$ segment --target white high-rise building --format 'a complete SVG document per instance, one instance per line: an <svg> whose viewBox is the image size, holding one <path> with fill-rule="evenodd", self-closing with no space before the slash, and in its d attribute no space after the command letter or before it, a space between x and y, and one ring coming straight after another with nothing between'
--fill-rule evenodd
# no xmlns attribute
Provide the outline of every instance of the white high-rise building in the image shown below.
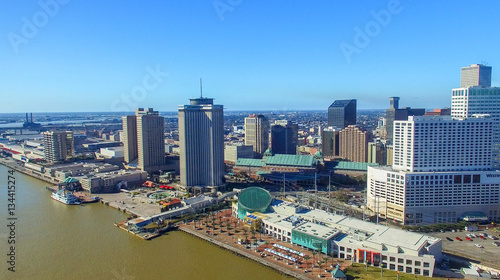
<svg viewBox="0 0 500 280"><path fill-rule="evenodd" d="M394 144L393 169L414 172L450 171L469 170L490 170L492 166L493 121L487 117L483 118L478 117L461 120L453 119L449 116L410 116L408 121L396 121L394 127Z"/></svg>
<svg viewBox="0 0 500 280"><path fill-rule="evenodd" d="M409 121L396 121L394 128L394 150L392 167L368 167L367 207L382 216L400 221L406 224L426 224L446 222L456 222L460 219L472 220L483 219L496 220L500 218L500 172L492 170L492 155L494 135L493 130L495 122L489 116L476 116L463 120L454 119L444 116L428 116L424 117L409 117Z"/></svg>
<svg viewBox="0 0 500 280"><path fill-rule="evenodd" d="M452 89L452 96L451 117L458 119L466 119L478 114L488 114L496 122L493 129L494 137L493 162L493 167L496 169L500 169L500 87L473 87Z"/></svg>
<svg viewBox="0 0 500 280"><path fill-rule="evenodd" d="M202 187L211 186L219 186L223 185L223 179L225 175L224 156L224 132L223 105L213 105L213 99L201 97L190 99L190 105L179 105L179 112L180 169L181 180L181 184L187 188L198 186Z"/></svg>
<svg viewBox="0 0 500 280"><path fill-rule="evenodd" d="M476 114L487 114L491 115L492 119L496 121L500 121L500 87L491 87L487 88L477 87L469 87L467 88L457 88L452 90L451 116L454 118L461 119L469 118Z"/></svg>

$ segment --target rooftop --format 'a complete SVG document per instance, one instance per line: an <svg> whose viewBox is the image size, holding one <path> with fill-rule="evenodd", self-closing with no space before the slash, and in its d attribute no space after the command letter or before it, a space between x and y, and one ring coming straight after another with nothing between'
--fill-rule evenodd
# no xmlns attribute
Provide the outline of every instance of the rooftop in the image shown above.
<svg viewBox="0 0 500 280"><path fill-rule="evenodd" d="M310 167L314 165L315 165L317 160L312 156L304 155L292 155L282 154L278 154L271 157L267 157L265 163L267 165L274 165L295 166L299 166Z"/></svg>
<svg viewBox="0 0 500 280"><path fill-rule="evenodd" d="M344 107L348 105L352 102L356 102L356 99L350 99L348 100L336 100L329 106L332 107Z"/></svg>
<svg viewBox="0 0 500 280"><path fill-rule="evenodd" d="M340 231L336 229L322 225L310 222L307 222L299 226L294 229L296 231L327 240L331 238L337 234L341 232Z"/></svg>

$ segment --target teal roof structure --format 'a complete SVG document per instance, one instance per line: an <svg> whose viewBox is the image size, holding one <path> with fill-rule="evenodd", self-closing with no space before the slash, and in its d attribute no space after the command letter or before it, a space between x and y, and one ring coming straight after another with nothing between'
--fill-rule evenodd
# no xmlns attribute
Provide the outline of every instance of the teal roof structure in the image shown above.
<svg viewBox="0 0 500 280"><path fill-rule="evenodd" d="M354 162L342 161L340 161L334 166L334 170L335 169L356 170L367 171L368 166L377 166L380 164L376 163Z"/></svg>
<svg viewBox="0 0 500 280"><path fill-rule="evenodd" d="M271 194L267 190L257 187L250 187L241 191L238 197L238 218L242 219L249 213L257 212L261 213L265 213L271 203L272 199Z"/></svg>
<svg viewBox="0 0 500 280"><path fill-rule="evenodd" d="M313 156L305 155L298 155L278 154L274 155L274 156L266 158L265 164L268 165L292 166L311 167L313 167L317 162L317 161Z"/></svg>
<svg viewBox="0 0 500 280"><path fill-rule="evenodd" d="M78 182L80 181L76 179L71 177L66 178L63 182L64 183L73 183Z"/></svg>
<svg viewBox="0 0 500 280"><path fill-rule="evenodd" d="M239 158L236 163L235 165L238 166L243 166L258 167L262 167L265 165L263 161L259 159L245 158Z"/></svg>
<svg viewBox="0 0 500 280"><path fill-rule="evenodd" d="M338 267L335 268L335 269L331 271L332 277L335 279L343 278L347 278L346 274Z"/></svg>

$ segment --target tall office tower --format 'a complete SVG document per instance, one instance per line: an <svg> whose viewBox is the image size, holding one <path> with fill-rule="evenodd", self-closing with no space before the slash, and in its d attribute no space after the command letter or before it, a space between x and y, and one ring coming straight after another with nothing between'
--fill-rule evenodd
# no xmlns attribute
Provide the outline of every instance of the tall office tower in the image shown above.
<svg viewBox="0 0 500 280"><path fill-rule="evenodd" d="M52 162L60 162L68 160L74 158L74 147L73 132L69 131L47 131L42 133L43 135L44 153L44 157L47 161Z"/></svg>
<svg viewBox="0 0 500 280"><path fill-rule="evenodd" d="M159 116L159 113L151 108L137 108L134 116L126 116L122 118L123 124L124 160L129 164L135 164L137 161L137 168L144 171L151 172L161 170L165 165L164 127L164 118Z"/></svg>
<svg viewBox="0 0 500 280"><path fill-rule="evenodd" d="M285 120L276 120L274 124L271 127L271 149L274 154L297 154L298 138L298 124Z"/></svg>
<svg viewBox="0 0 500 280"><path fill-rule="evenodd" d="M399 102L400 98L398 97L391 97L389 98L390 102L390 109L399 109Z"/></svg>
<svg viewBox="0 0 500 280"><path fill-rule="evenodd" d="M466 71L475 71L479 81L478 86L471 86L453 89L452 92L452 96L451 117L458 119L466 119L478 114L489 114L495 123L494 130L493 165L495 169L500 169L500 87L486 87L491 84L491 67L480 65L470 65L472 66L462 68L462 86L464 86L463 79L464 81L464 69L469 69Z"/></svg>
<svg viewBox="0 0 500 280"><path fill-rule="evenodd" d="M136 161L138 157L137 140L137 128L136 115L133 116L126 116L122 117L122 127L123 131L122 134L123 136L122 141L124 145L124 162L129 163Z"/></svg>
<svg viewBox="0 0 500 280"><path fill-rule="evenodd" d="M352 99L350 100L337 100L332 103L328 109L328 126L335 127L339 129L343 129L347 126L356 124L356 99Z"/></svg>
<svg viewBox="0 0 500 280"><path fill-rule="evenodd" d="M263 154L269 147L269 120L263 115L251 115L245 118L245 144L253 146L254 154L256 158L262 158Z"/></svg>
<svg viewBox="0 0 500 280"><path fill-rule="evenodd" d="M324 157L332 157L339 156L339 131L334 129L335 128L330 127L321 131L322 149L322 153Z"/></svg>
<svg viewBox="0 0 500 280"><path fill-rule="evenodd" d="M493 131L494 121L485 115L462 120L453 119L449 116L410 116L408 121L395 121L395 129L392 167L368 167L367 207L385 217L398 220L406 224L454 223L461 219L484 219L495 220L500 217L500 181L498 173L492 170L492 152L494 135Z"/></svg>
<svg viewBox="0 0 500 280"><path fill-rule="evenodd" d="M197 186L222 186L225 173L224 158L224 128L223 105L213 105L213 98L192 98L189 105L179 105L179 128L181 185L189 188Z"/></svg>
<svg viewBox="0 0 500 280"><path fill-rule="evenodd" d="M461 88L465 88L473 86L486 87L491 87L492 67L479 64L473 64L469 66L461 68Z"/></svg>
<svg viewBox="0 0 500 280"><path fill-rule="evenodd" d="M351 125L339 132L339 156L349 161L360 162L367 162L368 156L367 148L370 137L370 133L366 131L355 125Z"/></svg>
<svg viewBox="0 0 500 280"><path fill-rule="evenodd" d="M417 109L409 107L404 107L401 109L399 109L399 97L390 97L390 108L386 110L386 124L385 122L386 134L385 139L392 141L393 137L393 131L394 121L401 120L407 120L409 116L421 116L425 114L425 109Z"/></svg>
<svg viewBox="0 0 500 280"><path fill-rule="evenodd" d="M368 158L367 162L370 163L377 163L380 165L387 165L387 152L385 144L379 140L376 141L368 143Z"/></svg>

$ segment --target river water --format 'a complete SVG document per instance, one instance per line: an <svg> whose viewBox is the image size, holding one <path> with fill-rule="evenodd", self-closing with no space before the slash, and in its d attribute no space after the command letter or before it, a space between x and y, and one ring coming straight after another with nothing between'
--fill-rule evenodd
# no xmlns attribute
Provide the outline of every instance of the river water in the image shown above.
<svg viewBox="0 0 500 280"><path fill-rule="evenodd" d="M119 280L162 279L289 279L273 270L181 232L174 231L151 241L145 241L115 227L113 223L126 220L126 215L113 208L98 203L84 206L67 206L50 198L50 192L44 188L49 184L17 172L14 173L16 190L15 197L15 229L11 232L8 227L8 169L0 164L0 279L96 279ZM8 242L11 233L15 236L15 272L8 271L8 255L11 251Z"/></svg>

